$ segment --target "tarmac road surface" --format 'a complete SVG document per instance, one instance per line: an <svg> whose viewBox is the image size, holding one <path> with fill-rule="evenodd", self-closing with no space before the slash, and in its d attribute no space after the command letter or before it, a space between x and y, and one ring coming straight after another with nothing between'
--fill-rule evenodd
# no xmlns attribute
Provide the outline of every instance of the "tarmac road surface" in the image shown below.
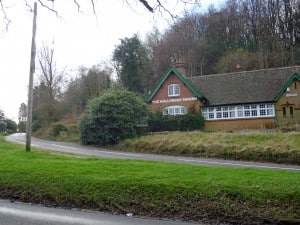
<svg viewBox="0 0 300 225"><path fill-rule="evenodd" d="M227 160L222 160L202 158L187 157L173 156L169 156L150 154L136 153L117 151L99 148L97 147L87 146L71 143L50 141L46 140L39 139L32 137L31 142L32 147L39 147L37 148L53 151L62 152L86 156L101 157L106 158L129 159L141 160L158 161L189 164L211 166L231 167L244 168L269 169L281 170L285 170L297 172L300 172L300 166L295 165L291 165L268 163L260 163L239 161ZM25 141L26 137L25 133L16 133L5 137L6 141L25 145Z"/></svg>
<svg viewBox="0 0 300 225"><path fill-rule="evenodd" d="M157 220L136 218L134 216L118 215L114 215L91 211L68 210L60 208L50 208L37 205L33 205L21 203L12 203L8 201L0 200L0 225L71 225L69 224L76 225L196 225L193 223L186 223L178 221Z"/></svg>

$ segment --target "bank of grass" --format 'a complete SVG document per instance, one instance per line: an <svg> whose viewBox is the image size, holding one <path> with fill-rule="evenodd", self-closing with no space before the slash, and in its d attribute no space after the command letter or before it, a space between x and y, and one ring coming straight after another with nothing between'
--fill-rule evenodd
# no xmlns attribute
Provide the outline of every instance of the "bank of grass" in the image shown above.
<svg viewBox="0 0 300 225"><path fill-rule="evenodd" d="M284 132L265 130L260 131L236 132L231 133L227 132L202 132L198 131L188 132L172 132L154 133L151 135L146 135L138 138L128 139L115 146L110 146L111 148L128 151L170 155L200 157L216 158L238 160L264 162L269 162L295 164L300 165L300 132ZM34 133L34 136L44 139L69 142L74 142L79 143L79 129L77 124L65 122L66 123L55 123L40 129ZM55 128L64 128L57 131Z"/></svg>
<svg viewBox="0 0 300 225"><path fill-rule="evenodd" d="M130 212L136 215L198 221L211 221L215 223L219 221L243 224L262 224L267 223L276 224L287 223L296 224L300 222L300 173L283 171L206 167L166 163L142 161L89 158L51 154L34 149L29 153L25 151L23 146L7 143L0 137L0 197L28 202L33 202L53 206L85 208L120 213L126 213Z"/></svg>
<svg viewBox="0 0 300 225"><path fill-rule="evenodd" d="M211 133L194 131L196 132L171 132L159 133L126 140L117 146L117 148L128 151L162 154L198 157L208 157L237 160L248 160L262 162L291 163L300 165L300 132L291 132L287 133L275 132L264 132L260 131L228 133L223 132Z"/></svg>

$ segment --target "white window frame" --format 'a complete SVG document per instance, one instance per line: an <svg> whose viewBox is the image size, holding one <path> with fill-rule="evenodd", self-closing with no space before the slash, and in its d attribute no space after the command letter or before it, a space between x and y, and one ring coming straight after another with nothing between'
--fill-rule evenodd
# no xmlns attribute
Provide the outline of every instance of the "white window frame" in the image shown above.
<svg viewBox="0 0 300 225"><path fill-rule="evenodd" d="M202 110L202 116L207 120L219 120L247 118L257 118L274 117L275 115L275 107L273 103L262 103L258 104L254 104L236 105L223 106L207 107L203 107Z"/></svg>
<svg viewBox="0 0 300 225"><path fill-rule="evenodd" d="M179 96L180 94L180 85L178 84L172 84L168 85L168 96L170 97Z"/></svg>
<svg viewBox="0 0 300 225"><path fill-rule="evenodd" d="M175 105L176 106L171 106L165 107L163 111L163 115L183 115L187 113L186 108L187 107L183 106Z"/></svg>

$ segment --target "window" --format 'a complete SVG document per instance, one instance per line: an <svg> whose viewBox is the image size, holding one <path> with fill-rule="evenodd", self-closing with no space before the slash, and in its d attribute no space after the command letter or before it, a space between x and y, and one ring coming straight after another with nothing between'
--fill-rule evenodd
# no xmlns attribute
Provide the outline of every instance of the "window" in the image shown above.
<svg viewBox="0 0 300 225"><path fill-rule="evenodd" d="M250 117L251 115L250 105L245 105L244 108L244 116L246 117Z"/></svg>
<svg viewBox="0 0 300 225"><path fill-rule="evenodd" d="M274 114L274 106L271 104L266 104L267 114L266 116L273 116Z"/></svg>
<svg viewBox="0 0 300 225"><path fill-rule="evenodd" d="M170 84L168 87L168 96L179 96L180 94L180 88L179 84Z"/></svg>
<svg viewBox="0 0 300 225"><path fill-rule="evenodd" d="M237 106L237 117L243 117L244 115L244 113L243 106Z"/></svg>
<svg viewBox="0 0 300 225"><path fill-rule="evenodd" d="M222 118L222 116L221 107L217 107L216 110L216 118Z"/></svg>
<svg viewBox="0 0 300 225"><path fill-rule="evenodd" d="M260 104L259 107L260 108L259 112L261 116L263 116L267 115L266 109L266 105L264 104Z"/></svg>
<svg viewBox="0 0 300 225"><path fill-rule="evenodd" d="M293 111L294 111L292 106L291 108L290 106L290 117L293 117Z"/></svg>
<svg viewBox="0 0 300 225"><path fill-rule="evenodd" d="M230 118L234 118L235 116L235 111L230 111L230 116L229 114Z"/></svg>
<svg viewBox="0 0 300 225"><path fill-rule="evenodd" d="M169 111L166 107L163 112L163 115L168 115Z"/></svg>
<svg viewBox="0 0 300 225"><path fill-rule="evenodd" d="M223 114L223 118L228 118L229 116L228 108L229 110L229 108L225 106L226 107L222 107Z"/></svg>
<svg viewBox="0 0 300 225"><path fill-rule="evenodd" d="M286 107L284 107L282 109L284 119L286 116Z"/></svg>
<svg viewBox="0 0 300 225"><path fill-rule="evenodd" d="M272 104L248 104L246 105L235 105L227 106L207 107L203 107L202 109L202 113L203 117L207 120L229 119L246 118L267 117L271 117L275 115L274 109L274 105ZM293 109L290 109L291 116L293 113Z"/></svg>
<svg viewBox="0 0 300 225"><path fill-rule="evenodd" d="M229 116L230 118L234 118L235 116L235 107L234 106L230 106L229 109Z"/></svg>
<svg viewBox="0 0 300 225"><path fill-rule="evenodd" d="M201 110L202 112L202 116L205 118L203 119L208 119L208 110L212 108L202 108Z"/></svg>
<svg viewBox="0 0 300 225"><path fill-rule="evenodd" d="M257 106L255 105L251 105L251 115L252 117L256 117L257 115Z"/></svg>
<svg viewBox="0 0 300 225"><path fill-rule="evenodd" d="M208 107L204 108L206 107L202 108L202 115L204 118L205 119L214 119L215 117L215 109L212 107L206 108Z"/></svg>
<svg viewBox="0 0 300 225"><path fill-rule="evenodd" d="M163 115L181 115L186 114L186 107L182 106L168 106L170 107L166 107L163 112Z"/></svg>

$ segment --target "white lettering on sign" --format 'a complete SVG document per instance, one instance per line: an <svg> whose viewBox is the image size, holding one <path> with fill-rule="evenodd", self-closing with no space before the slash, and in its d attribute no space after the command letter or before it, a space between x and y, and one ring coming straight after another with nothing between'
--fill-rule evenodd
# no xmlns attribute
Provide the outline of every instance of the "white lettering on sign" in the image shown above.
<svg viewBox="0 0 300 225"><path fill-rule="evenodd" d="M194 101L198 99L195 97L187 97L185 98L179 98L173 99L169 99L155 100L151 102L154 104L166 103L179 102Z"/></svg>
<svg viewBox="0 0 300 225"><path fill-rule="evenodd" d="M295 97L299 94L296 93L294 94L286 94L286 97Z"/></svg>

